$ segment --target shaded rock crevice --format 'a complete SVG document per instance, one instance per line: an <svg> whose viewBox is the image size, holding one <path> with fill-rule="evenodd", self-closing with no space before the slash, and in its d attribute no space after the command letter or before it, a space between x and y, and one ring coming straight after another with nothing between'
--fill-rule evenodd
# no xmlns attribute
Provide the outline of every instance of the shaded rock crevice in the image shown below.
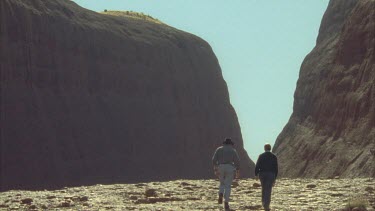
<svg viewBox="0 0 375 211"><path fill-rule="evenodd" d="M281 175L289 177L333 177L337 176L348 177L375 177L374 157L370 151L375 149L375 126L374 122L375 94L374 90L375 82L375 2L370 0L353 0L347 1L331 0L322 21L316 46L303 62L294 97L294 104L293 113L288 123L276 140L274 151L280 156ZM307 154L297 146L304 146L308 152L317 152L313 154ZM308 166L302 166L309 161Z"/></svg>

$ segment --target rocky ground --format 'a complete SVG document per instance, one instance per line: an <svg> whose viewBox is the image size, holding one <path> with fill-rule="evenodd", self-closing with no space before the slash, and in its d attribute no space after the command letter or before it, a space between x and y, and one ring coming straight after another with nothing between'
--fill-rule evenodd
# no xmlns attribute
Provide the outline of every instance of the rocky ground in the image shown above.
<svg viewBox="0 0 375 211"><path fill-rule="evenodd" d="M50 191L26 191L14 190L0 193L0 210L223 210L222 206L217 204L217 191L218 181L214 180L175 180L177 181L130 184L98 185L67 188ZM349 202L359 198L367 205L367 210L375 210L375 178L370 179L323 179L319 180L313 179L281 179L277 181L272 197L272 210L335 210L344 208ZM231 210L261 210L259 182L252 178L234 181L232 195Z"/></svg>

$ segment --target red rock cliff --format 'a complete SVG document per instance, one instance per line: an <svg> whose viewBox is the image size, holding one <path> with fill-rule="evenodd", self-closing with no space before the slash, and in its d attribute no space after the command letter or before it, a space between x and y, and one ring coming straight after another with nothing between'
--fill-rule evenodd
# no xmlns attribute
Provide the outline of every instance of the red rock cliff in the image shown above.
<svg viewBox="0 0 375 211"><path fill-rule="evenodd" d="M274 151L279 155L281 175L289 177L375 177L375 51L375 0L331 0L322 21L316 46L306 58L302 64L294 98L294 111L288 123L277 139Z"/></svg>
<svg viewBox="0 0 375 211"><path fill-rule="evenodd" d="M210 46L202 39L163 24L139 18L121 17L101 14L84 9L67 0L0 0L0 7L1 129L0 184L2 190L13 188L38 188L99 183L124 182L186 178L213 178L211 157L216 147L228 136L234 139L242 161L243 176L252 176L254 165L244 150L240 128L235 112L229 101L228 91L217 60Z"/></svg>

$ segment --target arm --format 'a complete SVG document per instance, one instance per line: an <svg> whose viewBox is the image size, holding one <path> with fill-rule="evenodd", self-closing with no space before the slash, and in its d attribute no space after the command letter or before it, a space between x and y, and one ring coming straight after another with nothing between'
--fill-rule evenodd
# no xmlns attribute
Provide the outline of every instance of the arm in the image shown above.
<svg viewBox="0 0 375 211"><path fill-rule="evenodd" d="M260 169L260 158L262 157L259 156L256 163L255 168L255 176L258 176Z"/></svg>
<svg viewBox="0 0 375 211"><path fill-rule="evenodd" d="M238 170L240 169L240 160L238 154L236 150L234 150L234 157L233 161L237 171Z"/></svg>
<svg viewBox="0 0 375 211"><path fill-rule="evenodd" d="M214 167L216 167L218 164L218 156L219 152L218 154L219 149L216 149L216 150L212 158L212 162Z"/></svg>
<svg viewBox="0 0 375 211"><path fill-rule="evenodd" d="M278 160L276 156L275 157L275 180L277 178L278 172Z"/></svg>
<svg viewBox="0 0 375 211"><path fill-rule="evenodd" d="M234 155L233 162L236 169L235 176L236 179L239 179L240 177L240 160L238 154L236 150L234 150Z"/></svg>

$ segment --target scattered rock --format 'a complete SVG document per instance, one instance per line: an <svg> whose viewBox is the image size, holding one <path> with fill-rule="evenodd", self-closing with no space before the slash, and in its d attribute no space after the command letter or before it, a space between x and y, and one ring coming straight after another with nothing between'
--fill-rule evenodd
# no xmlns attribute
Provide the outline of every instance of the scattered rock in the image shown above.
<svg viewBox="0 0 375 211"><path fill-rule="evenodd" d="M316 188L316 185L314 184L309 184L305 187L311 189Z"/></svg>
<svg viewBox="0 0 375 211"><path fill-rule="evenodd" d="M366 191L371 193L374 192L374 188L373 187L369 187L369 186L365 188L365 192Z"/></svg>
<svg viewBox="0 0 375 211"><path fill-rule="evenodd" d="M200 200L200 198L194 197L188 197L187 200L192 201Z"/></svg>
<svg viewBox="0 0 375 211"><path fill-rule="evenodd" d="M350 210L352 211L367 211L367 209L363 208L355 207Z"/></svg>
<svg viewBox="0 0 375 211"><path fill-rule="evenodd" d="M82 201L87 201L90 199L86 196L83 196L79 198L79 201L84 202Z"/></svg>
<svg viewBox="0 0 375 211"><path fill-rule="evenodd" d="M21 202L23 204L31 204L33 201L33 199L29 198L24 198L26 199L22 199Z"/></svg>
<svg viewBox="0 0 375 211"><path fill-rule="evenodd" d="M58 206L61 207L71 207L72 206L71 202L67 201L63 202Z"/></svg>
<svg viewBox="0 0 375 211"><path fill-rule="evenodd" d="M183 199L177 198L173 198L157 197L150 197L146 199L139 199L134 203L140 204L138 203L151 204L161 202L162 204L162 202L179 201L183 201Z"/></svg>
<svg viewBox="0 0 375 211"><path fill-rule="evenodd" d="M245 206L240 210L257 210L262 209L262 206L260 205L248 205L250 206Z"/></svg>
<svg viewBox="0 0 375 211"><path fill-rule="evenodd" d="M261 184L259 183L253 183L252 187L253 185L253 188L260 188L261 186Z"/></svg>
<svg viewBox="0 0 375 211"><path fill-rule="evenodd" d="M145 199L141 198L143 199L137 199L139 200L135 201L135 204L145 204L149 202L147 201L149 200Z"/></svg>
<svg viewBox="0 0 375 211"><path fill-rule="evenodd" d="M115 185L107 185L102 187L92 186L87 187L87 190L76 194L72 199L71 195L58 195L59 190L53 191L26 191L22 192L22 198L18 198L19 203L11 203L11 200L16 199L15 193L10 192L6 192L0 193L0 210L108 210L204 210L215 210L221 206L217 206L217 188L213 189L210 188L217 185L217 180L176 180L178 181L161 182L156 187L151 183L147 183L147 187L153 188L157 192L157 196L145 197L145 188L141 187L137 187L133 184L121 184L121 188L114 189ZM375 207L375 199L374 194L366 191L366 187L375 187L375 179L365 182L365 179L316 180L312 179L280 179L278 186L274 186L271 207L275 210L332 210L349 211L342 208L348 205L348 200L354 197L355 195L368 201L367 209ZM250 179L241 179L237 188L232 190L232 199L231 208L235 210L261 210L261 189L252 187L255 181ZM183 187L192 187L196 190L194 192L186 191L181 186L181 182L186 182L191 185ZM21 205L20 200L26 198L32 198L33 202L29 205ZM305 187L310 184L316 185L316 189L309 189ZM48 200L47 197L53 195L57 197L53 200ZM73 193L73 189L68 189L67 193ZM89 200L81 202L80 198ZM8 198L9 193L14 197ZM342 188L348 185L352 185L347 188Z"/></svg>
<svg viewBox="0 0 375 211"><path fill-rule="evenodd" d="M33 210L38 208L37 207L36 205L35 205L30 205L28 208Z"/></svg>
<svg viewBox="0 0 375 211"><path fill-rule="evenodd" d="M185 187L182 189L193 191L194 189L195 188L189 187Z"/></svg>
<svg viewBox="0 0 375 211"><path fill-rule="evenodd" d="M138 198L139 197L133 195L129 197L131 200L137 200Z"/></svg>
<svg viewBox="0 0 375 211"><path fill-rule="evenodd" d="M232 184L232 188L237 188L239 185L238 181L233 181Z"/></svg>
<svg viewBox="0 0 375 211"><path fill-rule="evenodd" d="M330 196L335 197L340 197L345 195L341 193L333 193L331 194L330 195Z"/></svg>
<svg viewBox="0 0 375 211"><path fill-rule="evenodd" d="M190 184L186 182L181 182L180 184L183 186L190 186Z"/></svg>
<svg viewBox="0 0 375 211"><path fill-rule="evenodd" d="M145 194L146 197L156 197L157 195L156 190L154 189L146 189Z"/></svg>

